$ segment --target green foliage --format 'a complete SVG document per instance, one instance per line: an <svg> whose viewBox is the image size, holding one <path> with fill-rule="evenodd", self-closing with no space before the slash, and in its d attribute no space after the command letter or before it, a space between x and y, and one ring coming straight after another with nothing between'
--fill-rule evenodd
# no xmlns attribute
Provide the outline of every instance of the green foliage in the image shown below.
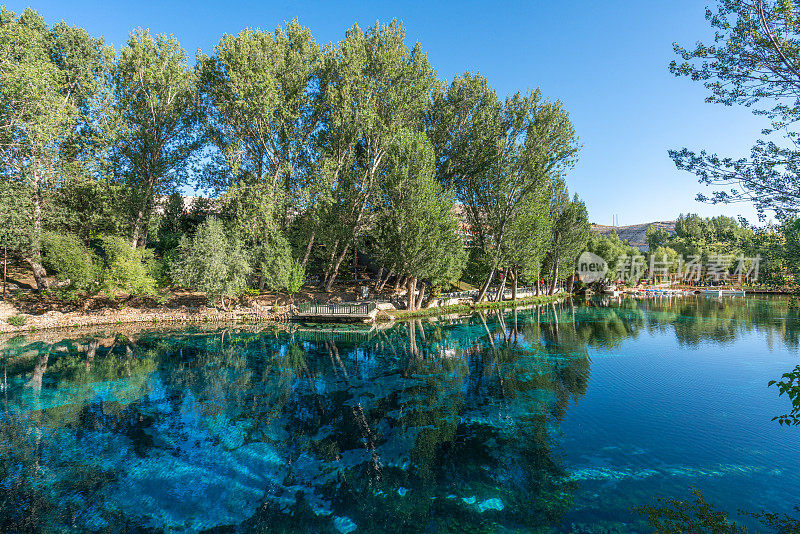
<svg viewBox="0 0 800 534"><path fill-rule="evenodd" d="M196 75L188 66L186 54L174 36L160 35L154 38L144 29L132 33L127 43L121 48L114 73L115 112L120 123L120 133L117 143L117 164L128 194L134 246L141 243L155 207L155 195L174 189L186 180L186 173L182 172L202 143L196 127L197 121L196 105L197 97Z"/></svg>
<svg viewBox="0 0 800 534"><path fill-rule="evenodd" d="M690 488L694 497L692 501L676 499L658 498L656 504L634 507L633 510L641 515L646 516L648 524L660 534L682 534L700 532L712 534L745 534L749 532L744 526L735 523L723 512L719 511L711 504L707 502L697 488ZM758 520L771 531L783 533L800 533L800 521L786 514L762 512L757 513L740 511L740 515L749 516Z"/></svg>
<svg viewBox="0 0 800 534"><path fill-rule="evenodd" d="M704 264L714 257L729 264L729 273L733 274L742 262L743 275L753 266L753 258L759 257L758 278L757 282L765 287L784 288L796 285L800 274L800 225L795 218L787 218L781 224L755 228L729 217L721 216L706 218L693 214L681 214L676 221L676 232L674 237L652 225L647 231L651 253L661 265L668 265L670 272L675 273L681 265L680 256L686 262L697 259L700 264ZM624 257L624 243L608 234L605 239L591 237L586 250L596 253L608 261L614 271L614 262L610 261L617 256ZM639 255L637 251L630 249L627 255Z"/></svg>
<svg viewBox="0 0 800 534"><path fill-rule="evenodd" d="M546 230L552 228L552 219L545 207L563 176L576 162L578 148L576 134L567 114L560 102L546 102L538 89L527 94L516 93L501 101L483 76L468 73L461 77L456 77L448 88L434 90L431 105L425 120L428 136L435 148L436 174L438 181L454 191L457 199L463 204L465 218L474 233L474 245L483 249L491 264L479 300L484 294L498 266L518 266L529 279L537 277L541 268L541 261L552 238Z"/></svg>
<svg viewBox="0 0 800 534"><path fill-rule="evenodd" d="M248 277L252 270L238 241L231 236L226 235L225 229L221 221L215 217L210 217L199 226L194 236L190 239L184 236L179 245L179 259L173 266L172 276L176 283L188 287L193 287L205 292L212 304L218 303L225 307L224 297L241 294L246 289Z"/></svg>
<svg viewBox="0 0 800 534"><path fill-rule="evenodd" d="M299 261L292 260L291 267L289 271L288 279L286 287L287 292L291 295L293 295L299 291L303 286L306 280L305 269Z"/></svg>
<svg viewBox="0 0 800 534"><path fill-rule="evenodd" d="M648 524L660 534L684 534L690 532L705 532L711 534L743 534L747 532L745 528L731 522L726 514L717 510L711 505L705 501L699 490L692 488L694 499L690 501L674 499L658 498L658 505L649 505L633 508L636 512L647 517Z"/></svg>
<svg viewBox="0 0 800 534"><path fill-rule="evenodd" d="M553 217L552 242L548 254L547 263L553 273L553 281L563 278L572 274L578 257L585 248L590 235L590 227L585 203L578 198L577 193L571 201L565 187L559 194L554 197L552 207Z"/></svg>
<svg viewBox="0 0 800 534"><path fill-rule="evenodd" d="M388 164L388 154L397 143L397 136L406 130L419 128L435 78L434 72L418 42L411 50L405 44L405 29L395 21L387 25L376 24L364 31L356 25L348 30L344 39L326 55L321 81L321 109L324 118L319 139L320 153L319 170L329 191L320 210L319 220L323 243L332 249L332 266L325 289L330 290L336 276L336 271L349 251L363 236L369 227L370 215L379 203L380 182Z"/></svg>
<svg viewBox="0 0 800 534"><path fill-rule="evenodd" d="M608 265L609 276L613 275L620 267L620 262L630 251L630 246L627 242L622 240L615 231L602 235L596 232L591 233L587 242L586 250L595 254L605 260Z"/></svg>
<svg viewBox="0 0 800 534"><path fill-rule="evenodd" d="M16 327L20 327L25 325L27 321L27 317L22 315L12 315L7 318L6 321L9 324Z"/></svg>
<svg viewBox="0 0 800 534"><path fill-rule="evenodd" d="M122 291L134 295L153 295L156 291L155 269L156 267L152 251L143 249L135 249L122 238L114 236L107 236L101 239L101 245L103 256L102 282L101 287L107 293L112 295L118 291Z"/></svg>
<svg viewBox="0 0 800 534"><path fill-rule="evenodd" d="M698 194L698 199L714 203L751 202L763 218L767 211L773 211L781 220L800 211L800 175L796 172L800 154L796 148L798 132L793 127L800 112L800 101L797 88L800 83L800 73L796 67L800 59L800 23L795 2L783 0L721 0L716 10L707 9L706 16L714 30L714 44L699 43L691 50L675 44L675 50L682 62L672 61L670 71L677 76L688 76L694 81L701 81L710 92L708 101L725 105L742 105L767 118L771 125L753 147L749 157L724 157L702 151L698 154L686 148L669 152L678 168L696 173L701 183L719 187L710 197ZM785 138L782 142L774 140L773 132L782 132Z"/></svg>
<svg viewBox="0 0 800 534"><path fill-rule="evenodd" d="M653 251L661 247L666 245L670 237L669 233L664 228L650 225L645 232L646 240L650 250Z"/></svg>
<svg viewBox="0 0 800 534"><path fill-rule="evenodd" d="M49 269L62 281L69 281L70 288L81 289L92 289L99 283L100 275L100 261L90 248L86 247L75 234L59 234L52 232L48 232L43 235L44 264Z"/></svg>
<svg viewBox="0 0 800 534"><path fill-rule="evenodd" d="M155 248L162 254L167 254L178 246L180 239L183 234L184 212L184 204L182 196L177 193L172 193L168 197L164 207L163 213L158 219Z"/></svg>
<svg viewBox="0 0 800 534"><path fill-rule="evenodd" d="M314 175L306 175L303 171L311 136L318 124L317 93L312 86L318 80L323 54L310 32L295 20L270 33L255 29L246 29L235 35L225 35L214 48L213 56L198 55L200 93L205 115L204 125L207 137L218 149L218 157L211 162L206 182L213 188L224 189L242 180L258 184L268 189L268 196L284 220L287 207L303 205L307 199L301 187L301 180L315 180Z"/></svg>
<svg viewBox="0 0 800 534"><path fill-rule="evenodd" d="M468 73L447 85L440 83L420 44L407 45L404 27L396 21L348 29L341 41L323 50L308 30L294 20L270 32L248 29L221 38L210 56L198 54L194 70L176 38L135 30L117 54L99 38L60 22L50 27L31 9L18 16L4 9L0 14L0 223L13 253L31 266L40 288L47 286L46 267L73 284L69 290L100 288L148 295L178 272L186 280L201 280L214 299L249 283L236 255L229 258L229 281L217 287L207 278L187 274L186 259L197 228L213 213L226 222L225 250L243 252L261 289L297 289L305 275L325 268L329 290L340 266L355 252L379 243L376 254L400 274L422 279L433 288L449 284L460 277L466 263L460 223L470 224L484 279L501 268L531 280L539 276L553 237L554 217L548 206L566 171L574 164L578 147L574 129L560 101L546 102L538 90L499 99L484 77ZM191 173L216 197L185 206L177 191ZM290 242L304 262L302 271L292 260ZM454 214L456 201L464 209L464 221ZM219 264L204 266L204 271L219 274Z"/></svg>
<svg viewBox="0 0 800 534"><path fill-rule="evenodd" d="M430 280L433 286L456 281L462 273L466 257L460 234L458 221L455 216L453 195L443 190L433 177L433 150L423 133L406 130L399 134L390 154L390 167L382 186L383 204L377 214L376 232L378 253L386 265L396 265L396 270L408 273L414 278Z"/></svg>
<svg viewBox="0 0 800 534"><path fill-rule="evenodd" d="M288 241L278 229L274 228L264 237L260 244L251 254L251 264L258 273L260 281L260 285L276 291L286 289L290 281L290 274L292 270L292 262L291 251Z"/></svg>
<svg viewBox="0 0 800 534"><path fill-rule="evenodd" d="M541 276L544 259L551 242L553 220L552 222L548 208L549 199L545 191L541 191L537 194L531 195L522 211L512 222L509 232L508 246L504 250L504 256L507 263L517 268L519 276L524 280L530 283L537 282Z"/></svg>
<svg viewBox="0 0 800 534"><path fill-rule="evenodd" d="M790 425L795 426L800 425L800 366L797 366L793 371L782 375L781 380L773 380L769 382L769 386L775 385L779 391L779 396L786 394L792 404L792 410L788 413L774 417L773 421L777 420L782 425Z"/></svg>

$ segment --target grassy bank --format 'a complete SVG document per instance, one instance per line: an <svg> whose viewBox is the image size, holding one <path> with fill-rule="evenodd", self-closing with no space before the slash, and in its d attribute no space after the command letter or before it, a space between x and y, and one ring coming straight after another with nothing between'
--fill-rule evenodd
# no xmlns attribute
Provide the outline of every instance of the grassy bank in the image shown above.
<svg viewBox="0 0 800 534"><path fill-rule="evenodd" d="M543 295L524 298L513 301L491 302L484 302L476 304L461 304L438 307L434 307L411 311L404 311L402 310L391 313L397 319L427 317L445 315L457 313L468 313L479 310L486 309L493 309L515 307L536 304L549 304L560 300L564 298L565 294L558 294L554 295Z"/></svg>

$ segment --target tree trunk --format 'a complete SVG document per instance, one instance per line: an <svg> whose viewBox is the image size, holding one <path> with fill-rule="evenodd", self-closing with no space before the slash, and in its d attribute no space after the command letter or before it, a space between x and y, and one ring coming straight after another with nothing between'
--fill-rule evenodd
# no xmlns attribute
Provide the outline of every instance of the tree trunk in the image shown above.
<svg viewBox="0 0 800 534"><path fill-rule="evenodd" d="M353 265L354 278L354 282L358 287L358 251L357 246L354 246L353 252L354 256Z"/></svg>
<svg viewBox="0 0 800 534"><path fill-rule="evenodd" d="M559 266L558 260L555 260L553 268L553 276L549 292L549 295L554 295L558 278Z"/></svg>
<svg viewBox="0 0 800 534"><path fill-rule="evenodd" d="M376 288L378 292L382 291L385 285L391 277L393 268L395 268L393 264L390 269L386 272L386 277L381 280L380 284Z"/></svg>
<svg viewBox="0 0 800 534"><path fill-rule="evenodd" d="M37 285L37 291L40 291L48 289L48 283L46 278L47 274L45 269L40 262L32 258L25 258L25 260L29 265L32 269L33 275Z"/></svg>
<svg viewBox="0 0 800 534"><path fill-rule="evenodd" d="M316 230L313 230L311 235L301 264L304 270L305 269L310 255L315 238Z"/></svg>
<svg viewBox="0 0 800 534"><path fill-rule="evenodd" d="M33 218L33 231L31 237L30 255L24 259L29 264L32 269L34 278L37 285L37 291L48 289L47 275L46 271L42 265L42 251L41 246L42 224L41 187L41 180L37 171L33 170L33 179L35 191L34 195Z"/></svg>
<svg viewBox="0 0 800 534"><path fill-rule="evenodd" d="M325 291L330 292L334 282L337 276L339 268L345 257L349 249L351 243L349 242L345 244L345 245L341 253L333 266L333 268L329 278L325 285Z"/></svg>
<svg viewBox="0 0 800 534"><path fill-rule="evenodd" d="M137 248L140 240L142 223L144 218L144 202L137 211L134 219L133 226L131 245L133 248Z"/></svg>
<svg viewBox="0 0 800 534"><path fill-rule="evenodd" d="M339 240L336 240L331 250L329 259L323 279L323 285L327 285L327 283L331 273L334 261L338 248Z"/></svg>
<svg viewBox="0 0 800 534"><path fill-rule="evenodd" d="M145 188L142 194L142 200L137 210L134 220L131 246L135 248L146 245L147 227L150 219L149 212L152 206L155 177L151 174L147 174L145 178Z"/></svg>
<svg viewBox="0 0 800 534"><path fill-rule="evenodd" d="M509 269L505 269L503 275L500 285L497 292L495 296L495 301L500 302L503 300L505 287L509 271Z"/></svg>
<svg viewBox="0 0 800 534"><path fill-rule="evenodd" d="M512 272L513 279L512 294L512 299L513 301L517 301L518 284L518 277L516 269Z"/></svg>
<svg viewBox="0 0 800 534"><path fill-rule="evenodd" d="M415 310L415 306L416 300L415 296L416 284L416 279L410 276L409 275L407 285L407 301L408 299L407 309L411 311Z"/></svg>
<svg viewBox="0 0 800 534"><path fill-rule="evenodd" d="M401 277L398 272L395 284L394 290L395 292L399 291L400 287L402 286L406 286L408 281L407 276L405 276L405 275Z"/></svg>
<svg viewBox="0 0 800 534"><path fill-rule="evenodd" d="M416 309L421 309L422 307L423 300L425 295L426 283L422 282L420 285L419 295L417 299Z"/></svg>
<svg viewBox="0 0 800 534"><path fill-rule="evenodd" d="M383 263L382 262L381 266L378 271L373 285L374 289L378 290L377 289L380 284L381 280L382 280L385 268L385 264Z"/></svg>
<svg viewBox="0 0 800 534"><path fill-rule="evenodd" d="M482 302L489 288L491 282L494 276L497 267L493 267L490 273L482 287L476 299L476 303Z"/></svg>

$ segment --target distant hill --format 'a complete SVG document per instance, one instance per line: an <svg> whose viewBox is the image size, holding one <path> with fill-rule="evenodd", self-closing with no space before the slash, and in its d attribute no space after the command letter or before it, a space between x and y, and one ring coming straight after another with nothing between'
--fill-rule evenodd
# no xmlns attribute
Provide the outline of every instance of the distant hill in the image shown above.
<svg viewBox="0 0 800 534"><path fill-rule="evenodd" d="M633 246L644 252L648 250L648 246L646 241L645 232L651 225L665 229L671 235L675 235L675 221L657 221L654 222L615 227L606 225L592 224L592 230L604 235L614 231L618 234L621 239L627 241Z"/></svg>

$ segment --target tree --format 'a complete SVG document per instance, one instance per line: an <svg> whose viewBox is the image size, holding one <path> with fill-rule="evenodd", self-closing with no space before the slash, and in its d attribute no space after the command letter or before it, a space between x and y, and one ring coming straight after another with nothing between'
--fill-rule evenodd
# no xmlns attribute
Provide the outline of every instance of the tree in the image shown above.
<svg viewBox="0 0 800 534"><path fill-rule="evenodd" d="M621 269L620 261L628 256L631 248L629 244L621 239L615 231L602 235L597 232L591 232L586 245L586 249L604 260L608 266L608 276L611 277Z"/></svg>
<svg viewBox="0 0 800 534"><path fill-rule="evenodd" d="M579 199L577 193L571 201L565 188L554 198L553 209L553 219L552 242L549 254L549 263L551 270L551 281L549 294L554 294L559 276L560 267L567 265L572 267L579 254L584 250L590 233L590 227L585 203Z"/></svg>
<svg viewBox="0 0 800 534"><path fill-rule="evenodd" d="M101 241L104 263L101 276L102 280L102 289L108 294L112 296L118 291L123 291L133 295L152 295L156 292L155 265L152 250L138 249L130 245L125 239L115 236L105 236Z"/></svg>
<svg viewBox="0 0 800 534"><path fill-rule="evenodd" d="M183 226L185 210L184 202L182 196L177 193L172 193L168 197L163 207L163 212L158 221L156 250L163 254L177 247L183 232Z"/></svg>
<svg viewBox="0 0 800 534"><path fill-rule="evenodd" d="M131 227L131 242L134 247L142 247L146 244L148 227L156 202L156 196L176 188L186 180L186 166L201 142L196 126L196 75L188 68L186 53L173 36L159 35L154 39L145 29L133 32L128 42L120 51L114 78L116 112L121 124L121 133L115 152L118 168L128 192L132 212Z"/></svg>
<svg viewBox="0 0 800 534"><path fill-rule="evenodd" d="M0 7L0 80L0 158L2 179L15 184L16 193L25 197L22 203L30 208L24 219L24 242L19 243L19 251L32 270L39 290L47 288L46 272L42 264L43 211L47 200L48 189L55 180L61 161L58 156L61 142L65 137L76 112L72 102L60 93L68 78L50 59L49 30L39 14L28 9L19 16Z"/></svg>
<svg viewBox="0 0 800 534"><path fill-rule="evenodd" d="M59 22L51 28L48 38L49 59L62 73L64 82L59 91L65 101L71 103L74 113L60 143L58 156L60 163L53 187L52 208L46 226L58 231L77 234L85 243L101 234L118 234L124 231L125 222L122 213L123 189L113 179L112 149L118 132L118 121L113 109L114 50L100 38L90 36L84 29Z"/></svg>
<svg viewBox="0 0 800 534"><path fill-rule="evenodd" d="M230 219L235 233L247 251L252 270L257 273L259 290L265 287L276 290L285 289L292 258L289 244L275 220L273 199L268 189L261 187L250 187L241 181L228 189L222 200L222 210Z"/></svg>
<svg viewBox="0 0 800 534"><path fill-rule="evenodd" d="M305 282L305 270L302 264L296 260L292 260L287 282L286 287L287 292L293 297L303 286Z"/></svg>
<svg viewBox="0 0 800 534"><path fill-rule="evenodd" d="M331 256L325 282L326 292L331 290L341 264L348 252L367 230L388 154L402 128L419 124L435 79L433 70L418 43L410 50L405 46L405 29L394 21L387 25L376 24L364 32L356 25L348 30L344 40L326 54L325 67L321 81L323 128L319 141L321 156L320 169L331 186L331 198L319 220L328 227L325 245Z"/></svg>
<svg viewBox="0 0 800 534"><path fill-rule="evenodd" d="M179 247L179 260L174 264L172 276L176 283L189 287L194 287L206 293L210 303L219 303L225 310L225 297L240 294L247 286L247 280L251 270L249 263L237 240L226 233L222 221L215 217L210 217L197 228L196 234L190 239L183 235Z"/></svg>
<svg viewBox="0 0 800 534"><path fill-rule="evenodd" d="M398 135L388 157L389 163L385 179L381 185L381 196L383 202L376 216L376 229L377 250L384 264L393 265L396 272L408 274L408 310L416 309L423 302L424 290L416 297L417 280L429 280L432 287L456 281L460 276L466 257L460 234L458 221L455 216L453 195L445 191L434 179L433 150L424 133L411 130L403 130Z"/></svg>
<svg viewBox="0 0 800 534"><path fill-rule="evenodd" d="M669 233L664 228L654 225L650 225L645 232L645 237L650 251L653 251L660 247L665 246L670 237Z"/></svg>
<svg viewBox="0 0 800 534"><path fill-rule="evenodd" d="M529 195L524 206L512 223L509 231L509 235L503 255L513 277L513 284L512 298L516 299L516 290L518 281L523 279L538 286L546 253L550 246L553 222L550 216L549 205L549 191L547 187L543 187L533 194ZM498 295L502 295L503 287L498 290Z"/></svg>
<svg viewBox="0 0 800 534"><path fill-rule="evenodd" d="M213 173L212 177L224 176L223 180L212 180L210 185L221 189L244 179L250 187L264 187L268 192L265 196L272 204L285 230L290 206L303 208L302 181L314 181L315 176L307 172L312 159L312 137L318 130L318 79L322 61L322 53L309 31L295 20L272 33L246 29L235 36L225 35L215 47L213 56L198 55L200 92L205 111L204 122L206 134L217 150L215 164L225 170Z"/></svg>
<svg viewBox="0 0 800 534"><path fill-rule="evenodd" d="M76 289L92 289L99 281L99 274L100 261L89 247L85 246L75 234L60 234L53 232L46 232L43 236L43 242L44 260L49 269L57 275L59 279L65 282L69 281L69 287Z"/></svg>
<svg viewBox="0 0 800 534"><path fill-rule="evenodd" d="M427 121L429 133L436 146L437 178L447 187L452 187L465 209L467 221L477 236L477 244L488 257L490 269L478 295L478 301L483 300L494 276L503 259L502 252L512 224L528 201L528 197L545 187L552 180L558 179L575 163L578 148L575 134L567 113L559 102L552 103L544 101L539 90L526 95L517 92L501 103L482 77L468 74L453 81L447 91L435 93Z"/></svg>
<svg viewBox="0 0 800 534"><path fill-rule="evenodd" d="M800 23L795 3L790 1L738 0L723 0L715 12L707 8L706 17L716 31L713 45L699 43L692 51L674 44L675 52L681 56L682 62L672 61L670 71L677 76L688 76L694 81L702 81L711 93L706 101L726 105L743 105L768 119L773 124L754 145L749 158L724 157L702 151L698 154L686 148L669 151L678 168L697 174L701 183L722 187L709 196L698 194L698 200L714 203L752 202L762 219L767 211L773 211L780 220L800 211L800 152L796 148L798 133L794 125L800 115ZM782 132L785 142L783 146L772 138L776 132Z"/></svg>

